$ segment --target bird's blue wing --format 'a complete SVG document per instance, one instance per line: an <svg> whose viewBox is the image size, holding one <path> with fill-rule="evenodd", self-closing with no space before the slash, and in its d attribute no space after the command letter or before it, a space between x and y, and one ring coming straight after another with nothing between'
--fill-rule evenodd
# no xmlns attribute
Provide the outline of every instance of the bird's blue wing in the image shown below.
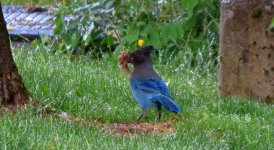
<svg viewBox="0 0 274 150"><path fill-rule="evenodd" d="M157 80L157 82L155 83L157 83L159 88L161 92L161 94L162 94L170 98L171 98L171 95L164 81L162 80Z"/></svg>
<svg viewBox="0 0 274 150"><path fill-rule="evenodd" d="M171 98L171 95L164 81L162 80L148 79L150 80L143 81L135 80L133 81L138 89L141 89L147 91L147 92L160 93L170 98Z"/></svg>
<svg viewBox="0 0 274 150"><path fill-rule="evenodd" d="M179 106L171 99L171 96L168 90L166 84L161 80L157 80L152 79L144 81L134 80L131 81L131 85L134 97L142 105L152 106L151 102L152 103L153 101L154 104L158 102L159 103L167 110L173 112L181 112L181 110Z"/></svg>

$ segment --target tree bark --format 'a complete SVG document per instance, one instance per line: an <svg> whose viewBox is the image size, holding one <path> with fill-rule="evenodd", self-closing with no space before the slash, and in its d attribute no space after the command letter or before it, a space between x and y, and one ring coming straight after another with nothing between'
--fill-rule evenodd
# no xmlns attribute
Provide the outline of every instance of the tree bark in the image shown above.
<svg viewBox="0 0 274 150"><path fill-rule="evenodd" d="M273 103L274 97L274 29L269 28L274 14L274 4L273 0L222 0L221 7L220 41L219 62L219 70L218 81L219 95L224 96L230 96L245 97L269 103Z"/></svg>
<svg viewBox="0 0 274 150"><path fill-rule="evenodd" d="M8 33L3 15L1 3L0 4L0 55L0 96L1 104L5 106L9 105L13 105L18 106L26 104L29 98L29 94L22 81L22 79L18 71L14 61L12 55Z"/></svg>

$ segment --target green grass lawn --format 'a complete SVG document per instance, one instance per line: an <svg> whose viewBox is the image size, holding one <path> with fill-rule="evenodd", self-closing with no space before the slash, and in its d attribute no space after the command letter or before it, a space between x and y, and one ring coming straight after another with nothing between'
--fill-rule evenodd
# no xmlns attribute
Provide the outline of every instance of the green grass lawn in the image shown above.
<svg viewBox="0 0 274 150"><path fill-rule="evenodd" d="M171 60L161 65L155 60L155 67L167 83L170 90L174 98L182 107L182 112L180 116L166 112L164 112L162 122L173 121L175 130L174 134L144 134L140 133L132 136L116 136L102 132L100 126L94 126L87 123L96 120L105 125L113 123L134 123L140 109L138 105L133 99L129 87L128 76L120 71L116 58L107 57L97 61L93 61L88 58L84 57L80 59L77 58L71 61L68 57L50 53L41 48L37 49L25 48L26 49L14 50L14 57L20 72L29 91L33 97L59 112L63 111L68 113L75 117L84 119L85 123L74 122L70 123L53 115L43 116L45 115L35 113L32 108L27 108L21 112L13 113L7 111L2 115L0 123L0 149L143 149L244 149L265 150L274 148L273 140L274 141L273 121L274 112L272 106L256 102L233 98L229 99L219 98L217 94L216 85L216 73L208 73L189 70L180 67ZM151 108L141 122L155 123L156 111Z"/></svg>

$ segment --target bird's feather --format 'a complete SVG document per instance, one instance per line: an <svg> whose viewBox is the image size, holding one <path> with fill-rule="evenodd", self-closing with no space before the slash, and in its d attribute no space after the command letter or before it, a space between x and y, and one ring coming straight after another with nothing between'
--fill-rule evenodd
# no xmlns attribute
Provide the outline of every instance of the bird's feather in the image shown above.
<svg viewBox="0 0 274 150"><path fill-rule="evenodd" d="M151 79L145 81L135 80L137 79L131 81L131 89L134 97L139 104L143 107L154 107L158 104L161 104L167 110L173 112L181 112L181 110L179 106L171 99L171 96L166 85L163 80L159 80Z"/></svg>
<svg viewBox="0 0 274 150"><path fill-rule="evenodd" d="M135 87L136 85L137 87L137 88L145 91L150 92L160 93L170 98L171 98L170 92L169 92L167 87L164 81L162 80L149 79L149 80L144 81L134 80Z"/></svg>

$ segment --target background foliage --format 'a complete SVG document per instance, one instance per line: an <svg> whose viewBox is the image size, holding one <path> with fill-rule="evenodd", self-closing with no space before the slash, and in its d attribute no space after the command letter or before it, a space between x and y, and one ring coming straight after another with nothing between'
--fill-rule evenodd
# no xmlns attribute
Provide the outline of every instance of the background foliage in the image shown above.
<svg viewBox="0 0 274 150"><path fill-rule="evenodd" d="M39 47L41 42L47 45L50 51L56 51L60 53L66 53L70 55L87 55L93 58L99 58L104 55L116 57L122 49L127 48L131 51L137 49L137 40L140 38L144 40L146 45L154 45L158 50L158 54L160 62L165 62L169 59L174 59L181 65L185 67L194 67L197 69L213 69L216 65L216 60L218 48L218 33L219 11L219 2L215 0L194 0L190 1L186 0L151 1L137 0L117 0L95 1L76 0L68 6L66 5L59 7L56 20L55 19L56 27L54 30L55 38L53 41L46 40L38 41Z"/></svg>

